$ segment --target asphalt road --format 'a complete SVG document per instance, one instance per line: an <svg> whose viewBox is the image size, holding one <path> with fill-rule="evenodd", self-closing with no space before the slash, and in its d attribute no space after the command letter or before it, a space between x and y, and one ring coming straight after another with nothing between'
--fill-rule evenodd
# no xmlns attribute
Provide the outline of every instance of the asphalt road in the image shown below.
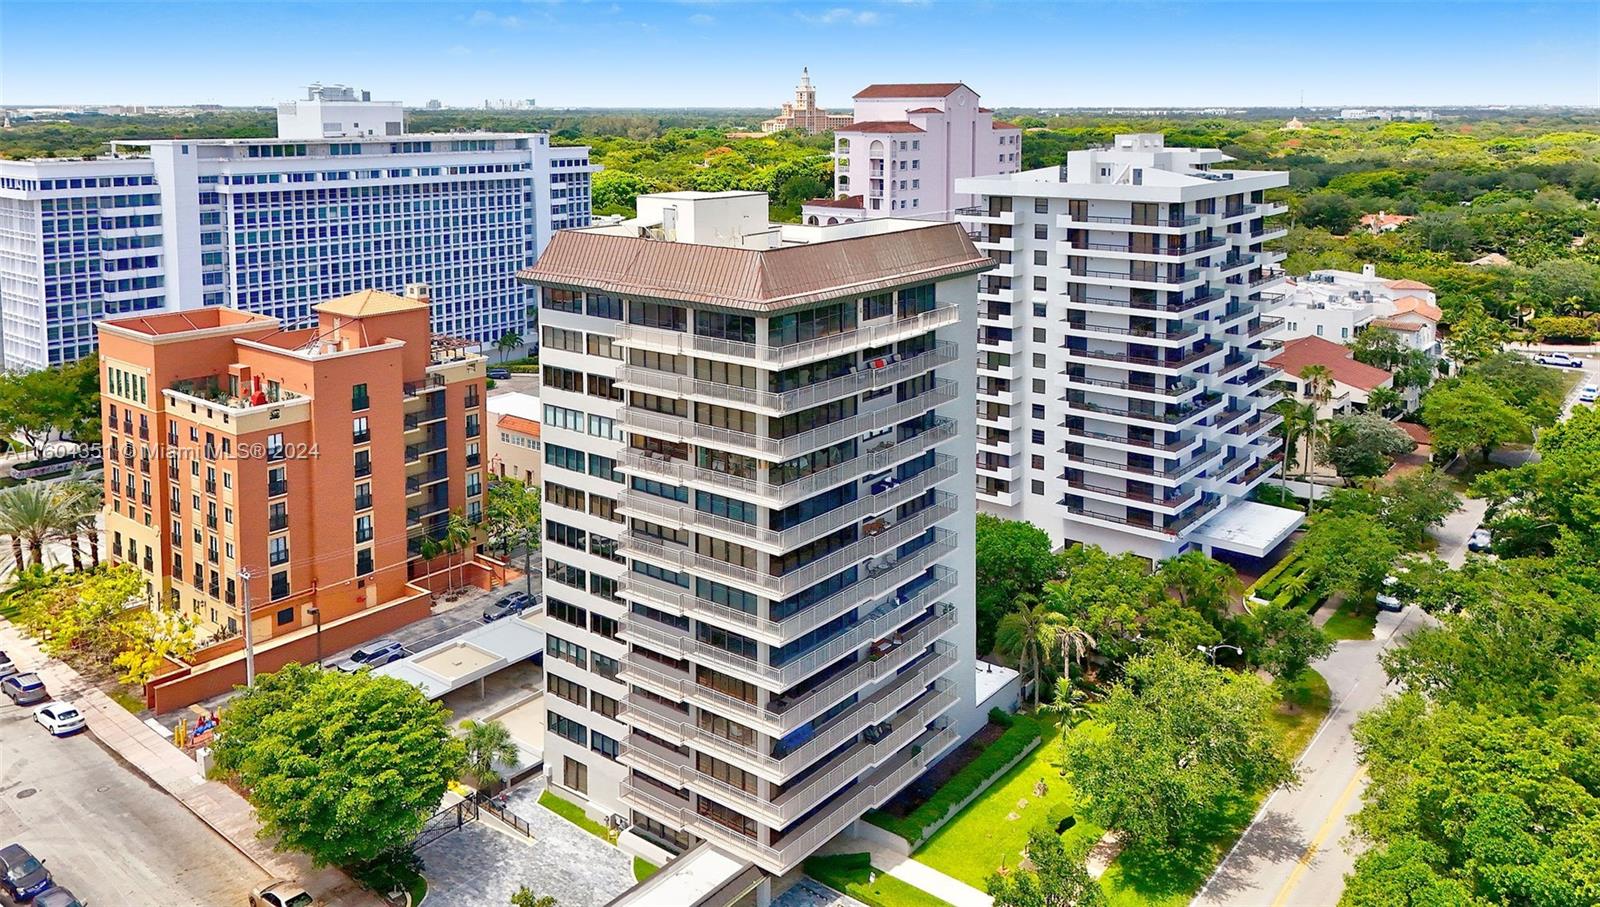
<svg viewBox="0 0 1600 907"><path fill-rule="evenodd" d="M0 698L0 838L21 843L46 862L57 882L94 907L191 905L209 907L245 904L249 889L264 877L262 871L191 813L105 749L87 731L57 740L32 721L31 711Z"/></svg>
<svg viewBox="0 0 1600 907"><path fill-rule="evenodd" d="M1382 651L1424 622L1425 616L1414 607L1401 614L1381 612L1373 641L1342 641L1329 657L1313 665L1328 680L1334 703L1328 717L1297 763L1302 778L1299 786L1280 788L1265 801L1250 826L1193 901L1192 907L1237 907L1242 904L1278 907L1326 907L1337 902L1346 874L1351 871L1359 851L1351 847L1349 818L1360 806L1366 779L1350 732L1356 718L1392 693L1377 659Z"/></svg>

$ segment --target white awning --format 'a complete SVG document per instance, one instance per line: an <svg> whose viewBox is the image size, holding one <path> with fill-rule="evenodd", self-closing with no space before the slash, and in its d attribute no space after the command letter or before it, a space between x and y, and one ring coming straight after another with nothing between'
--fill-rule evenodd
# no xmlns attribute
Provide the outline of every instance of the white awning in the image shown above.
<svg viewBox="0 0 1600 907"><path fill-rule="evenodd" d="M523 615L505 618L483 625L455 638L375 669L374 674L396 677L418 686L431 701L532 656L544 648L544 634L529 622L534 612L528 612Z"/></svg>
<svg viewBox="0 0 1600 907"><path fill-rule="evenodd" d="M1239 501L1231 504L1200 526L1187 540L1237 553L1258 557L1265 556L1302 524L1306 515L1297 510L1247 501Z"/></svg>

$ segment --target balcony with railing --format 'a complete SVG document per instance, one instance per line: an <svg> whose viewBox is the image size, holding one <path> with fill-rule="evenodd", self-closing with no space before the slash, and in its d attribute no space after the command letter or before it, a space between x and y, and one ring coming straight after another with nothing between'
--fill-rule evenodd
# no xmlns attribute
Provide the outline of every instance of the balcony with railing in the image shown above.
<svg viewBox="0 0 1600 907"><path fill-rule="evenodd" d="M1184 370L1208 357L1222 352L1224 348L1214 341L1208 340L1193 349L1185 351L1179 356L1154 357L1107 350L1092 350L1067 343L1060 345L1068 359L1093 363L1105 362L1118 363L1140 368L1174 371Z"/></svg>
<svg viewBox="0 0 1600 907"><path fill-rule="evenodd" d="M1221 455L1221 448L1202 448L1187 460L1160 465L1137 465L1122 461L1108 460L1066 450L1062 451L1067 462L1084 471L1116 476L1136 475L1171 484L1177 484L1191 477Z"/></svg>
<svg viewBox="0 0 1600 907"><path fill-rule="evenodd" d="M952 305L941 305L931 310L902 318L877 322L851 330L783 346L768 346L646 326L624 323L619 326L619 345L629 348L651 349L681 355L717 356L760 363L766 368L784 368L809 361L888 344L956 323L960 318L959 307Z"/></svg>
<svg viewBox="0 0 1600 907"><path fill-rule="evenodd" d="M1164 490L1157 492L1136 491L1095 484L1081 477L1073 477L1068 470L1057 477L1081 496L1115 501L1127 501L1168 512L1175 512L1187 506L1198 498L1201 492L1199 488Z"/></svg>

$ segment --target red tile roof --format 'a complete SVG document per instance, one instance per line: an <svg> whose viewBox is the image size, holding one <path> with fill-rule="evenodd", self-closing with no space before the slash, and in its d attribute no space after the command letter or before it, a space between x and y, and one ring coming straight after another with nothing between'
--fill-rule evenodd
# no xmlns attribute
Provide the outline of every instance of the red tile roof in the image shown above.
<svg viewBox="0 0 1600 907"><path fill-rule="evenodd" d="M934 107L923 107L910 110L907 112L912 114L923 113L940 113L944 112L940 108Z"/></svg>
<svg viewBox="0 0 1600 907"><path fill-rule="evenodd" d="M1386 282L1386 286L1391 289L1400 290L1435 290L1429 285L1418 281L1407 279L1401 279Z"/></svg>
<svg viewBox="0 0 1600 907"><path fill-rule="evenodd" d="M1436 306L1419 297L1413 296L1405 296L1395 299L1396 315L1411 313L1420 315L1437 323L1442 320L1442 311Z"/></svg>
<svg viewBox="0 0 1600 907"><path fill-rule="evenodd" d="M1021 128L1013 123L1001 121L994 121L992 124L992 128L996 130L1016 130Z"/></svg>
<svg viewBox="0 0 1600 907"><path fill-rule="evenodd" d="M1391 318L1373 320L1372 324L1379 327L1391 330L1409 333L1414 333L1423 330L1423 325L1401 321Z"/></svg>
<svg viewBox="0 0 1600 907"><path fill-rule="evenodd" d="M539 422L524 417L507 414L502 414L497 421L497 427L513 432L533 437L539 437L541 433L541 427Z"/></svg>
<svg viewBox="0 0 1600 907"><path fill-rule="evenodd" d="M835 131L838 133L923 133L925 130L908 122L902 121L866 121L862 122L856 122L847 127L841 127Z"/></svg>
<svg viewBox="0 0 1600 907"><path fill-rule="evenodd" d="M1390 382L1392 375L1382 369L1356 361L1348 348L1319 337L1310 336L1292 339L1285 343L1280 353L1268 360L1269 364L1282 368L1287 375L1298 378L1307 366L1320 365L1327 367L1337 382L1369 391Z"/></svg>
<svg viewBox="0 0 1600 907"><path fill-rule="evenodd" d="M858 195L834 198L822 198L809 200L803 204L807 206L814 206L853 209L864 209L864 196Z"/></svg>
<svg viewBox="0 0 1600 907"><path fill-rule="evenodd" d="M901 98L941 98L949 95L959 88L965 87L962 82L951 83L883 83L870 85L853 96L855 98L886 98L890 99Z"/></svg>

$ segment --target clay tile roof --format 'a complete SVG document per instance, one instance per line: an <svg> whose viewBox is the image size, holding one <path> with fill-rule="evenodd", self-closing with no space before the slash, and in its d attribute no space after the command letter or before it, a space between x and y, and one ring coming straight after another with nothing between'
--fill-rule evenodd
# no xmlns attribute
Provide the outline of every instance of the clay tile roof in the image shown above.
<svg viewBox="0 0 1600 907"><path fill-rule="evenodd" d="M988 108L980 107L977 112L984 113L993 113L993 108Z"/></svg>
<svg viewBox="0 0 1600 907"><path fill-rule="evenodd" d="M964 87L963 82L949 83L882 83L870 85L854 95L854 98L884 99L909 98L941 98L949 95L959 88Z"/></svg>
<svg viewBox="0 0 1600 907"><path fill-rule="evenodd" d="M805 206L811 206L851 209L864 209L864 195L854 195L837 198L822 198L810 200L804 203Z"/></svg>
<svg viewBox="0 0 1600 907"><path fill-rule="evenodd" d="M1364 226L1373 226L1402 225L1415 219L1411 216L1380 212L1361 216L1360 223Z"/></svg>
<svg viewBox="0 0 1600 907"><path fill-rule="evenodd" d="M1436 306L1419 297L1413 296L1405 296L1395 299L1396 314L1414 313L1433 321L1437 323L1442 320L1442 310Z"/></svg>
<svg viewBox="0 0 1600 907"><path fill-rule="evenodd" d="M1327 367L1337 382L1369 391L1389 382L1392 376L1385 370L1356 361L1348 348L1319 337L1309 336L1288 340L1277 355L1269 359L1268 363L1282 369L1289 376L1298 378L1307 366L1320 365Z"/></svg>
<svg viewBox="0 0 1600 907"><path fill-rule="evenodd" d="M540 284L585 288L621 295L641 296L753 311L774 311L988 270L994 262L975 248L962 227L953 223L932 223L901 230L764 250L694 244L584 230L557 230L535 266L518 272L519 279Z"/></svg>
<svg viewBox="0 0 1600 907"><path fill-rule="evenodd" d="M1431 434L1425 426L1417 423L1405 421L1398 421L1393 423L1420 445L1431 445Z"/></svg>
<svg viewBox="0 0 1600 907"><path fill-rule="evenodd" d="M866 121L862 122L856 122L847 127L841 127L835 132L844 133L923 133L925 130L913 124L903 121Z"/></svg>
<svg viewBox="0 0 1600 907"><path fill-rule="evenodd" d="M331 300L315 306L314 311L355 318L396 313L420 308L427 309L427 303L372 289L368 289Z"/></svg>
<svg viewBox="0 0 1600 907"><path fill-rule="evenodd" d="M504 414L497 419L497 426L505 430L533 437L539 437L541 432L540 422L520 416Z"/></svg>
<svg viewBox="0 0 1600 907"><path fill-rule="evenodd" d="M1422 325L1402 321L1392 318L1386 318L1382 319L1377 319L1371 323L1375 326L1400 332L1413 333L1422 330Z"/></svg>
<svg viewBox="0 0 1600 907"><path fill-rule="evenodd" d="M994 121L992 124L992 128L996 130L1013 130L1020 129L1020 127L1013 123L1001 121Z"/></svg>
<svg viewBox="0 0 1600 907"><path fill-rule="evenodd" d="M1385 286L1391 289L1398 290L1425 290L1432 291L1434 288L1427 284L1418 281L1407 279L1401 279L1386 282Z"/></svg>
<svg viewBox="0 0 1600 907"><path fill-rule="evenodd" d="M934 107L923 107L906 111L910 114L936 113L940 113L944 112L940 108Z"/></svg>

